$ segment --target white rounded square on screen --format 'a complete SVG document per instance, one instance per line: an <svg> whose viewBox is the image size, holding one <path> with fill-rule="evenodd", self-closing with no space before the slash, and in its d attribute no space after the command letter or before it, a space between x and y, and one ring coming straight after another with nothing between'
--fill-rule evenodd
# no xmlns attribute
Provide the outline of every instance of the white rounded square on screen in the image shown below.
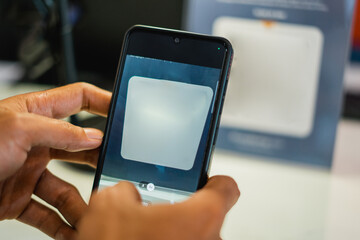
<svg viewBox="0 0 360 240"><path fill-rule="evenodd" d="M213 91L210 87L179 82L174 81L134 76L129 81L127 94L121 150L121 156L126 159L151 164L184 170L190 170L193 166L213 96Z"/></svg>
<svg viewBox="0 0 360 240"><path fill-rule="evenodd" d="M228 17L220 17L214 22L213 33L228 38L232 43L235 53L222 119L222 124L228 126L274 134L278 134L292 137L305 138L311 134L314 120L321 60L323 51L323 34L318 28L311 26L274 22Z"/></svg>

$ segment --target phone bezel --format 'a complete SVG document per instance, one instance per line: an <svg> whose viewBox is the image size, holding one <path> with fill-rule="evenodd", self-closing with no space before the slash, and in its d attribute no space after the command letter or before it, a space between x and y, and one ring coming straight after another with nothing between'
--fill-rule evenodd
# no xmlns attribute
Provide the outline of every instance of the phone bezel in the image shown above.
<svg viewBox="0 0 360 240"><path fill-rule="evenodd" d="M140 25L135 25L128 30L125 35L116 74L113 93L111 101L102 144L100 149L96 172L93 185L93 191L96 191L99 185L104 163L107 146L109 139L109 132L110 132L115 110L116 100L118 96L126 57L129 44L129 36L136 31L149 32L167 34L170 36L175 36L181 38L193 38L195 39L220 42L226 49L223 63L221 69L219 84L217 90L214 106L214 116L211 120L209 132L209 136L207 141L206 150L199 179L196 190L202 188L207 182L213 150L215 146L223 104L233 56L233 50L229 41L224 38L176 30Z"/></svg>

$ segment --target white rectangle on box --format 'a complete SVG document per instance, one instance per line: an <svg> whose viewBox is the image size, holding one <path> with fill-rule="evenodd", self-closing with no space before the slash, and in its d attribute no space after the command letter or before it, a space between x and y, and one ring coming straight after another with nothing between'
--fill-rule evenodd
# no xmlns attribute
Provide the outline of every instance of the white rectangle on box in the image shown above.
<svg viewBox="0 0 360 240"><path fill-rule="evenodd" d="M307 137L312 132L318 87L318 83L323 47L323 34L319 29L312 26L301 25L228 17L220 17L214 22L213 33L228 38L234 46L235 56L229 83L227 97L225 102L222 120L222 124L242 129L301 138Z"/></svg>

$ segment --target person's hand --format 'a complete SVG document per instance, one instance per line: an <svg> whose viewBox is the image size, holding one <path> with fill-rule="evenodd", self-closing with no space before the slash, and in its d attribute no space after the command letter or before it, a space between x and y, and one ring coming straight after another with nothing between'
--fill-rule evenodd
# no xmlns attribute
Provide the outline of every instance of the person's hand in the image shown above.
<svg viewBox="0 0 360 240"><path fill-rule="evenodd" d="M220 230L226 214L236 202L240 195L237 185L231 178L222 176L217 176L209 179L209 181L203 189L193 195L190 199L183 202L172 205L154 205L146 207L142 205L140 196L134 185L128 182L121 182L113 187L107 188L92 196L89 207L80 222L79 231L79 240L117 240L121 239L134 240L154 239L159 240L216 240L220 239Z"/></svg>
<svg viewBox="0 0 360 240"><path fill-rule="evenodd" d="M111 94L92 85L83 83L78 83L50 90L16 96L0 101L0 220L7 219L16 219L39 229L50 236L57 239L72 239L76 237L75 229L80 217L87 206L81 197L76 188L51 174L46 168L51 159L60 159L86 163L94 166L97 159L97 150L102 140L102 132L94 129L84 129L73 125L60 119L84 110L105 116L108 110ZM32 193L56 208L69 223L64 222L55 212L31 198Z"/></svg>

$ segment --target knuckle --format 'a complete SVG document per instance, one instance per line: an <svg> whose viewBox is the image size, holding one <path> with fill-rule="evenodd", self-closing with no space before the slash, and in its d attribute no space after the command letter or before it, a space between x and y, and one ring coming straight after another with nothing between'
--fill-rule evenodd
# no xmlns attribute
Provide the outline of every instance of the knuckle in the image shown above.
<svg viewBox="0 0 360 240"><path fill-rule="evenodd" d="M72 185L68 184L70 185L65 186L59 191L59 195L55 203L55 207L60 210L61 209L68 204L75 195L79 194L78 190Z"/></svg>
<svg viewBox="0 0 360 240"><path fill-rule="evenodd" d="M82 133L79 128L75 126L70 123L64 121L61 125L63 131L67 133L68 138L69 136L68 141L64 141L62 144L62 149L65 150L70 151L75 147L76 149L76 146L74 146L74 142L77 137L82 135ZM74 139L74 140L71 141L71 139Z"/></svg>
<svg viewBox="0 0 360 240"><path fill-rule="evenodd" d="M93 87L93 85L85 82L77 82L79 83L75 83L73 84L74 88L83 89L81 90L87 89Z"/></svg>
<svg viewBox="0 0 360 240"><path fill-rule="evenodd" d="M9 127L15 130L22 129L24 125L24 119L23 114L22 114L15 112L10 112L6 115L8 115L7 121L8 123L8 127Z"/></svg>
<svg viewBox="0 0 360 240"><path fill-rule="evenodd" d="M70 133L75 135L76 136L83 136L84 132L82 128L76 126L68 122L64 121L62 123L62 129L63 127L64 131L66 131Z"/></svg>
<svg viewBox="0 0 360 240"><path fill-rule="evenodd" d="M78 83L78 88L81 89L82 103L81 110L89 110L91 108L89 98L87 96L95 87L94 85L87 83L83 82L79 82L81 83Z"/></svg>
<svg viewBox="0 0 360 240"><path fill-rule="evenodd" d="M63 122L62 123L63 128L65 128L67 130L73 130L73 126L74 127L71 123L65 121Z"/></svg>
<svg viewBox="0 0 360 240"><path fill-rule="evenodd" d="M58 217L56 213L50 210L48 211L43 211L42 214L40 214L38 219L37 220L34 224L35 226L41 230L42 230L46 229L46 225L47 225L49 219L55 218Z"/></svg>
<svg viewBox="0 0 360 240"><path fill-rule="evenodd" d="M36 94L32 95L28 99L29 101L34 100L32 101L36 100L39 101L39 105L36 107L43 105L47 100L48 102L49 94L49 90L45 90L43 91L42 91Z"/></svg>
<svg viewBox="0 0 360 240"><path fill-rule="evenodd" d="M45 107L50 100L51 102L51 98L49 96L49 90L39 91L41 92L30 93L28 94L23 97L23 101L25 102L26 108L29 113L35 113L42 112L42 115L49 116L52 114L51 109L45 108L44 105Z"/></svg>
<svg viewBox="0 0 360 240"><path fill-rule="evenodd" d="M14 139L18 145L22 146L26 146L28 142L28 136L26 130L26 128L28 120L27 120L25 115L20 113L14 112L9 112L7 115L6 126L8 129L10 133L15 139Z"/></svg>

